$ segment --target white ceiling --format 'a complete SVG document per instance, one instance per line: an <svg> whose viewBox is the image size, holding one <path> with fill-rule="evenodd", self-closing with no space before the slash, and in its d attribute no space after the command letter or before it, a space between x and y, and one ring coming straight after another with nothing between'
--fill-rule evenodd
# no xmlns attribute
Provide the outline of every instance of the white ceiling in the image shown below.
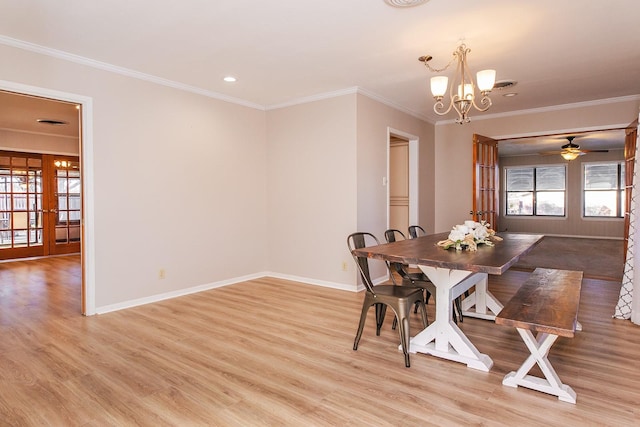
<svg viewBox="0 0 640 427"><path fill-rule="evenodd" d="M640 94L640 2L636 0L548 0L526 1L500 0L433 0L411 8L393 8L381 0L274 0L217 0L147 1L111 0L102 2L70 0L0 0L0 43L16 45L25 42L179 83L219 97L266 109L356 88L431 122L454 119L453 113L443 118L433 114L428 81L432 75L416 58L429 53L432 67L444 67L462 39L472 51L468 57L472 69L496 68L498 80L515 80L519 83L511 89L492 92L493 106L487 113L471 113L475 116L592 101ZM230 84L221 79L230 74L239 80ZM519 93L513 97L502 97L506 91Z"/></svg>
<svg viewBox="0 0 640 427"><path fill-rule="evenodd" d="M70 138L78 138L80 126L79 117L79 111L74 104L58 101L0 91L0 130L6 130L42 134ZM63 121L64 125L42 123L38 122L39 119Z"/></svg>

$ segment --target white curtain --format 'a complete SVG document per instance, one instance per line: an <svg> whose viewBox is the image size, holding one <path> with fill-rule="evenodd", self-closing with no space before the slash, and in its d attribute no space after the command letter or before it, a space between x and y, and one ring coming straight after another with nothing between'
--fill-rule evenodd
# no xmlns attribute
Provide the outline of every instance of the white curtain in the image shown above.
<svg viewBox="0 0 640 427"><path fill-rule="evenodd" d="M614 317L621 319L629 319L636 324L640 324L640 198L638 192L638 172L638 157L640 145L640 135L638 135L636 141L636 152L635 156L631 203L629 211L630 215L629 236L622 285L620 292L619 300L615 309ZM635 255L636 250L639 253ZM634 275L634 271L638 273Z"/></svg>

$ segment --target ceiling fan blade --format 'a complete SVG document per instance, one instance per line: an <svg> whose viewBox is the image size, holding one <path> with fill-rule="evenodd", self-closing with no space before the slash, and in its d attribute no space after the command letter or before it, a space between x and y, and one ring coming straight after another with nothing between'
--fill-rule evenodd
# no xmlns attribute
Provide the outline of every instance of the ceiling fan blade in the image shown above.
<svg viewBox="0 0 640 427"><path fill-rule="evenodd" d="M587 153L594 153L598 152L603 153L608 153L609 151L610 150L603 149L595 150L591 150L585 149L580 151Z"/></svg>
<svg viewBox="0 0 640 427"><path fill-rule="evenodd" d="M561 153L561 151L547 151L543 152L539 152L538 154L543 156L552 155L560 155Z"/></svg>

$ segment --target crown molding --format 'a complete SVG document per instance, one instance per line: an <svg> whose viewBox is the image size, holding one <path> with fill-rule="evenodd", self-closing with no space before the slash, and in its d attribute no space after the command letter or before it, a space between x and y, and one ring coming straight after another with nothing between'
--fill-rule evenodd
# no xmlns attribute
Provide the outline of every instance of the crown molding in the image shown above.
<svg viewBox="0 0 640 427"><path fill-rule="evenodd" d="M265 110L269 111L308 103L331 98L357 93L358 89L357 87L348 88L334 91L322 93L310 96L298 98L288 101L281 103L269 105L265 107Z"/></svg>
<svg viewBox="0 0 640 427"><path fill-rule="evenodd" d="M429 120L428 116L409 109L404 107L385 98L367 90L358 87L358 93L368 97L372 99L388 106L392 108L400 111L431 124L435 123Z"/></svg>
<svg viewBox="0 0 640 427"><path fill-rule="evenodd" d="M264 111L264 106L255 103L221 94L159 77L103 62L94 60L88 58L24 41L0 35L0 43L8 46L33 52L91 67L137 79L205 96L211 98Z"/></svg>
<svg viewBox="0 0 640 427"><path fill-rule="evenodd" d="M319 101L345 95L351 95L355 93L365 96L392 108L424 121L428 121L426 116L404 107L377 94L357 86L343 89L295 99L283 103L270 105L265 108L267 111L282 108L290 107L297 105L306 104L310 102Z"/></svg>
<svg viewBox="0 0 640 427"><path fill-rule="evenodd" d="M289 101L283 103L270 105L265 108L267 111L274 110L321 100L337 97L350 94L359 94L386 105L392 108L417 118L424 121L428 121L427 117L412 110L406 108L368 90L367 90L357 86L340 90L318 94L306 97L299 98Z"/></svg>
<svg viewBox="0 0 640 427"><path fill-rule="evenodd" d="M55 138L64 139L78 140L80 138L77 136L73 136L56 134L52 133L42 132L31 131L19 129L0 127L0 132L5 132L21 134L25 134L38 135Z"/></svg>
<svg viewBox="0 0 640 427"><path fill-rule="evenodd" d="M533 114L580 108L590 107L623 102L627 102L640 101L640 94L632 95L588 101L565 104L522 110L518 110L507 112L491 114L484 114L480 116L474 116L472 121L478 121L516 116ZM437 125L455 124L455 120L443 120L435 123Z"/></svg>
<svg viewBox="0 0 640 427"><path fill-rule="evenodd" d="M439 126L456 123L453 119L436 121L431 117L404 107L377 94L357 86L296 99L282 103L266 106L178 82L88 58L2 35L0 35L0 44L37 53L64 60L134 78L219 100L259 110L266 111L283 108L355 93L360 94L402 112L431 124ZM629 101L640 101L640 94L627 96L530 109L491 114L485 114L473 117L473 121L487 120L514 116L557 111Z"/></svg>
<svg viewBox="0 0 640 427"><path fill-rule="evenodd" d="M358 87L354 87L318 94L311 96L299 98L282 103L265 106L237 98L232 97L174 81L88 58L2 35L0 35L0 44L68 61L141 80L201 95L211 98L264 111L273 110L341 96L351 94L358 93L422 120L428 121L426 116L405 108L371 92Z"/></svg>

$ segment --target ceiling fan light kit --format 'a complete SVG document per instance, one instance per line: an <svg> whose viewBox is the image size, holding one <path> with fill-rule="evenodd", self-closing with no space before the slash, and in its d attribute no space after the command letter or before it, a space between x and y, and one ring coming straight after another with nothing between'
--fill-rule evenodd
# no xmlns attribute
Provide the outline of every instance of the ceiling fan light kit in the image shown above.
<svg viewBox="0 0 640 427"><path fill-rule="evenodd" d="M569 161L577 159L576 158L584 153L572 151L563 151L562 153L561 151L561 155L565 160Z"/></svg>
<svg viewBox="0 0 640 427"><path fill-rule="evenodd" d="M423 62L426 68L435 73L440 73L448 69L455 60L458 64L451 86L449 88L449 105L446 109L443 101L448 85L448 77L440 75L431 78L431 91L436 102L434 106L434 112L439 115L445 115L453 109L458 113L455 123L462 124L470 122L468 114L472 106L481 113L491 108L492 102L488 95L493 88L495 83L496 71L491 69L482 70L477 73L477 86L474 82L467 61L467 55L471 50L463 43L453 52L453 58L444 68L438 69L431 67L428 63L433 57L429 55L421 56L418 61ZM481 97L477 103L476 88L480 91Z"/></svg>
<svg viewBox="0 0 640 427"><path fill-rule="evenodd" d="M580 156L590 153L606 153L610 151L607 149L581 149L579 145L572 141L577 137L573 135L563 137L569 141L567 144L561 146L561 151L545 151L537 153L540 155L559 155L565 160L570 161L574 160Z"/></svg>
<svg viewBox="0 0 640 427"><path fill-rule="evenodd" d="M562 146L562 151L560 154L564 159L569 161L574 160L579 156L581 156L590 152L607 152L609 151L604 149L596 150L582 150L578 144L574 144L573 141L575 138L575 136L568 136L567 139L569 143Z"/></svg>
<svg viewBox="0 0 640 427"><path fill-rule="evenodd" d="M568 136L567 138L569 142L561 147L563 151L559 154L567 161L575 160L579 156L585 154L584 152L580 150L580 146L573 143L575 136Z"/></svg>

